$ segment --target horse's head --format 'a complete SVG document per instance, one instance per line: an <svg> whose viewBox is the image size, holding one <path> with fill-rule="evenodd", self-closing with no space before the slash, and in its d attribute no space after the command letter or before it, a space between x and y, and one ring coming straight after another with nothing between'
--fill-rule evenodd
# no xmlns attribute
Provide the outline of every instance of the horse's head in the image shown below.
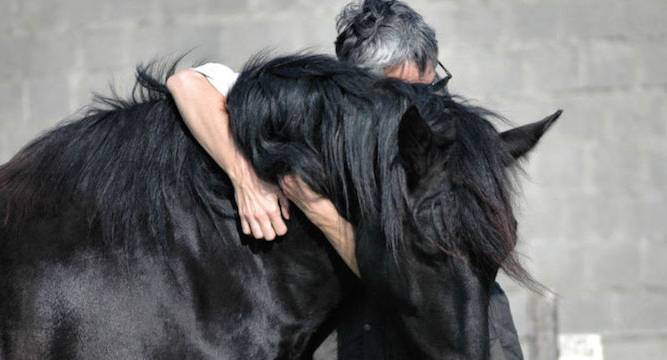
<svg viewBox="0 0 667 360"><path fill-rule="evenodd" d="M413 358L474 358L486 352L488 304L490 285L500 267L519 280L534 284L513 255L516 239L516 224L512 210L512 170L518 159L528 153L561 113L555 114L537 123L499 133L488 120L492 113L466 105L453 97L433 94L420 85L412 86L396 80L377 78L357 68L322 55L297 55L249 63L227 97L235 140L253 163L259 175L268 181L276 182L281 175L297 173L316 191L331 199L344 216L356 226L357 258L363 280L397 322L391 327L400 333L395 340L410 345Z"/></svg>
<svg viewBox="0 0 667 360"><path fill-rule="evenodd" d="M516 223L512 209L513 177L518 160L527 155L560 115L560 110L540 121L499 133L487 119L494 115L485 110L465 105L449 97L429 95L418 100L416 106L410 106L401 119L398 135L399 155L405 171L407 219L404 235L413 238L402 242L419 243L425 248L439 249L450 255L466 260L478 271L493 277L499 268L503 268L507 274L529 285L536 285L514 256L513 251L516 244Z"/></svg>

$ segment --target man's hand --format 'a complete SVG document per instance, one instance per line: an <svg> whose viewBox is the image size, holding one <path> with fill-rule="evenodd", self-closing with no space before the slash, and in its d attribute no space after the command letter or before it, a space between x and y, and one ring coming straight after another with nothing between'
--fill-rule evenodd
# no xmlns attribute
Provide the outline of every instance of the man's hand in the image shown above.
<svg viewBox="0 0 667 360"><path fill-rule="evenodd" d="M328 199L316 193L300 178L296 176L289 175L284 177L280 181L280 186L286 196L300 208L310 221L320 229L351 270L359 277L359 272L355 254L355 238L353 226L340 215L332 202Z"/></svg>
<svg viewBox="0 0 667 360"><path fill-rule="evenodd" d="M235 191L235 197L241 221L242 232L247 235L252 234L255 238L259 239L263 238L270 241L274 239L276 235L281 236L287 232L287 227L282 218L289 219L289 202L281 190L276 186L265 182L258 178L252 169L249 165L244 163L235 169L236 175L232 181Z"/></svg>
<svg viewBox="0 0 667 360"><path fill-rule="evenodd" d="M319 227L334 225L338 220L342 219L335 208L332 202L328 199L316 193L299 177L291 175L286 175L280 181L280 186L285 194L309 219L312 223Z"/></svg>

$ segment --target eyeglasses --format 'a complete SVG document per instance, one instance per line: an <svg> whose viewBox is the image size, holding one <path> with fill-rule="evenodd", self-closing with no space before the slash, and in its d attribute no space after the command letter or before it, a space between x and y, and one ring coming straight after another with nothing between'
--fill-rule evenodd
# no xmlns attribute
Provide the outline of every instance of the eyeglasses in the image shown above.
<svg viewBox="0 0 667 360"><path fill-rule="evenodd" d="M438 62L438 67L436 67L436 75L434 80L431 84L433 91L438 91L442 90L448 93L447 86L449 81L453 76L439 60Z"/></svg>

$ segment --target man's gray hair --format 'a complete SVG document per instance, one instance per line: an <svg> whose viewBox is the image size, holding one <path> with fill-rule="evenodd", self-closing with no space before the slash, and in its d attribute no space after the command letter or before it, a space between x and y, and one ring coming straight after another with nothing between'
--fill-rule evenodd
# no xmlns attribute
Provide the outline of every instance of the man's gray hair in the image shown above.
<svg viewBox="0 0 667 360"><path fill-rule="evenodd" d="M365 0L347 4L338 16L336 22L338 36L335 43L336 53L339 59L371 70L382 75L385 68L401 64L407 61L414 61L418 66L421 74L425 71L429 63L433 65L437 64L438 46L434 30L423 20L422 16L402 1L394 0Z"/></svg>

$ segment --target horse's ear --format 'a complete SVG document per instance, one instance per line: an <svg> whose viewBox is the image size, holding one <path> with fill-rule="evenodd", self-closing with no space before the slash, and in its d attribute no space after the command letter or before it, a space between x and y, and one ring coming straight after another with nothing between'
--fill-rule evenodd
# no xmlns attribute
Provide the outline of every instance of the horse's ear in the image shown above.
<svg viewBox="0 0 667 360"><path fill-rule="evenodd" d="M538 142L544 134L556 121L560 116L563 110L558 110L558 111L542 120L526 125L506 131L500 134L501 140L506 151L515 159L517 159L527 154Z"/></svg>
<svg viewBox="0 0 667 360"><path fill-rule="evenodd" d="M433 135L432 131L420 114L415 105L411 105L402 116L399 127L398 139L399 153L406 169L416 176L423 175L422 172L428 164L424 164L427 160L426 154L433 141Z"/></svg>

